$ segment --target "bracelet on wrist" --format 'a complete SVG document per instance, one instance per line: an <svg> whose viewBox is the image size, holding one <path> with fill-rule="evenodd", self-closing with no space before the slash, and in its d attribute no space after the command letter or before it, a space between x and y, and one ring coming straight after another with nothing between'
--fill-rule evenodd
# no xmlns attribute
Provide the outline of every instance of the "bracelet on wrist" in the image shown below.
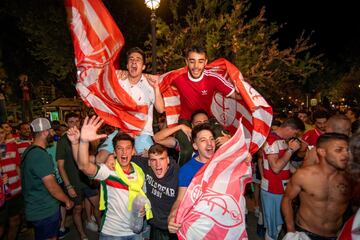
<svg viewBox="0 0 360 240"><path fill-rule="evenodd" d="M293 149L289 148L288 147L287 152L290 153L291 156L295 151Z"/></svg>
<svg viewBox="0 0 360 240"><path fill-rule="evenodd" d="M85 144L90 142L87 141L83 141L85 140L80 139L80 144Z"/></svg>
<svg viewBox="0 0 360 240"><path fill-rule="evenodd" d="M70 184L69 184L65 186L67 190L68 190L74 187Z"/></svg>

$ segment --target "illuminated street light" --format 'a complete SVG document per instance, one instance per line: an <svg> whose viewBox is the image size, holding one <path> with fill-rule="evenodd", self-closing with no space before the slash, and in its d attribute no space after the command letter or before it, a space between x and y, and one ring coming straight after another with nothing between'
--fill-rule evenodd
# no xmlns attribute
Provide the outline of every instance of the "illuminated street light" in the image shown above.
<svg viewBox="0 0 360 240"><path fill-rule="evenodd" d="M156 74L156 17L155 10L159 7L160 3L160 0L145 0L145 3L147 7L151 9L151 26L152 44L152 74Z"/></svg>
<svg viewBox="0 0 360 240"><path fill-rule="evenodd" d="M152 10L153 11L154 11L158 8L160 4L160 0L145 0L145 2L146 6Z"/></svg>

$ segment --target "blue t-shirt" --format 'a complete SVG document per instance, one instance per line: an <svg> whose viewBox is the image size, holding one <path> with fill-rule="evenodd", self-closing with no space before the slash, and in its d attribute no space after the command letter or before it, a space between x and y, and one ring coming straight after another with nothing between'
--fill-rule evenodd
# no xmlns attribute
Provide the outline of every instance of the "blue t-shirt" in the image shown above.
<svg viewBox="0 0 360 240"><path fill-rule="evenodd" d="M179 179L178 184L179 182L179 187L188 187L190 184L192 179L204 164L196 160L196 159L194 158L198 156L196 155L192 158L181 167L179 171Z"/></svg>

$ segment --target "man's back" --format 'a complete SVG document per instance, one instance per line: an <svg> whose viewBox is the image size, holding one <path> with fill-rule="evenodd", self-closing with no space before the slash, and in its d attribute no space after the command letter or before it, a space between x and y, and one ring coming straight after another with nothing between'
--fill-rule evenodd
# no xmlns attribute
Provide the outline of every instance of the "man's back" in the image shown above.
<svg viewBox="0 0 360 240"><path fill-rule="evenodd" d="M319 164L318 164L299 169L297 173L298 177L302 179L300 198L300 206L296 218L296 223L301 227L316 234L323 236L330 236L328 237L336 236L338 231L342 225L342 217L347 207L349 198L350 188L342 172L339 171L329 176L324 173Z"/></svg>
<svg viewBox="0 0 360 240"><path fill-rule="evenodd" d="M26 214L27 220L33 221L41 219L50 216L56 212L59 208L59 204L57 200L50 194L43 183L42 178L49 175L54 173L54 166L50 156L43 148L35 146L31 146L24 152L25 156L21 165L23 196L24 194L26 209Z"/></svg>

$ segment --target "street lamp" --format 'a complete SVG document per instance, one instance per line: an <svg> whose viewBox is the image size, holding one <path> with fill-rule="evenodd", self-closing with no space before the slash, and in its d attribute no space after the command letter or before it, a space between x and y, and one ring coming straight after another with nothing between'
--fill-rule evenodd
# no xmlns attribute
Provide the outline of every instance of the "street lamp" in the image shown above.
<svg viewBox="0 0 360 240"><path fill-rule="evenodd" d="M151 22L152 46L152 74L156 74L156 19L155 10L159 7L160 3L160 0L145 0L145 3L147 7L151 9Z"/></svg>

